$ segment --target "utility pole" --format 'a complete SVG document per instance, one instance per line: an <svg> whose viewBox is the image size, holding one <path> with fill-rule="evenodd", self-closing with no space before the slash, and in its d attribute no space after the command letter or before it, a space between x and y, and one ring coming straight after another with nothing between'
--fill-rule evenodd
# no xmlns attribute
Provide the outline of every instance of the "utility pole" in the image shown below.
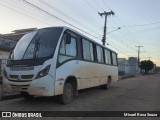
<svg viewBox="0 0 160 120"><path fill-rule="evenodd" d="M139 59L140 53L140 47L144 47L142 46L136 46L134 47L138 47L138 65L140 68L140 57Z"/></svg>
<svg viewBox="0 0 160 120"><path fill-rule="evenodd" d="M106 30L107 20L107 16L110 16L115 14L113 11L107 12L104 11L103 13L99 13L98 11L98 14L102 17L104 15L105 15L105 19L104 28L104 34L102 40L103 45L105 46L106 38Z"/></svg>

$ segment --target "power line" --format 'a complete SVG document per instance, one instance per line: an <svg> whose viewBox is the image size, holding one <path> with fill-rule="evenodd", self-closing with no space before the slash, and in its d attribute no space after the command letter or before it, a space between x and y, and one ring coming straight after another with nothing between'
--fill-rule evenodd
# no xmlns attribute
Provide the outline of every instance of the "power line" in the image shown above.
<svg viewBox="0 0 160 120"><path fill-rule="evenodd" d="M90 15L89 13L88 15L86 11L82 11L81 7L79 10L79 5L78 7L75 3L71 3L71 2L66 0L62 2L61 0L57 1L59 2L69 9L70 9L72 13L73 11L77 16L78 14L78 17L82 16L80 17L84 19L83 20L95 27L98 28L100 27L97 27L101 25L102 24L97 22L99 21L95 21L97 20L91 16ZM98 34L100 33L97 33L97 30L96 33ZM73 8L76 7L76 9ZM92 29L91 31L93 31ZM74 6L71 6L72 5Z"/></svg>
<svg viewBox="0 0 160 120"><path fill-rule="evenodd" d="M28 17L32 15L34 15L31 17L35 19L33 20L37 19L35 20L42 21L41 24L42 22L50 26L53 25L53 22L49 21L49 18L47 21L46 18L47 17L43 16L47 14L35 14L40 11L36 10L33 8L29 6L24 5L21 1L22 0L15 0L14 2L16 6L13 8L17 8L15 9L19 8L18 12L19 11L21 11L26 14L27 13L30 15L26 17ZM13 6L13 3L9 3L8 1L8 3L5 1L7 4L11 4ZM20 6L22 7L19 7Z"/></svg>
<svg viewBox="0 0 160 120"><path fill-rule="evenodd" d="M95 18L90 15L92 14L87 14L87 10L85 11L81 11L84 10L78 7L80 6L76 4L67 0L64 0L62 3L61 1L61 0L58 1L60 2L65 6L67 7L77 14L79 17L81 15L85 17L86 19L84 19L85 21L87 18L88 21L87 22L91 24L92 22L93 24L91 25L96 25L97 26L101 25L101 23L97 21L96 20ZM73 11L73 8L77 8L75 9L74 10L76 11ZM74 6L71 6L72 5Z"/></svg>
<svg viewBox="0 0 160 120"><path fill-rule="evenodd" d="M36 6L33 4L25 0L21 1L31 6L32 7L36 8L36 9L49 15L60 20L61 21L77 29L93 37L97 39L99 39L99 38L81 29L69 23L54 15L42 9L37 6ZM25 14L23 13L18 11L5 5L0 4L2 6L10 9L21 14ZM26 16L31 17L33 16L28 16L28 15Z"/></svg>
<svg viewBox="0 0 160 120"><path fill-rule="evenodd" d="M139 43L139 41L135 37L127 28L125 28L126 31L129 32L127 33L129 37L129 34L130 34L130 36L132 36L134 39L131 38L134 41ZM119 20L120 23L122 24L122 28L124 26L121 20L119 18L117 15L115 15L118 21ZM107 5L107 3L105 2L106 7L109 8L111 10L111 8ZM128 33L130 33L128 34ZM104 1L103 1L104 2ZM123 29L124 30L124 29ZM136 40L137 40L137 41Z"/></svg>
<svg viewBox="0 0 160 120"><path fill-rule="evenodd" d="M103 1L105 0L102 0L103 4L108 8L109 8L110 11L112 9L106 4L107 3Z"/></svg>
<svg viewBox="0 0 160 120"><path fill-rule="evenodd" d="M88 5L89 6L94 10L97 12L99 12L86 0L85 1Z"/></svg>
<svg viewBox="0 0 160 120"><path fill-rule="evenodd" d="M80 29L75 26L71 26L73 27L91 36L99 40L100 40L100 39L93 35L85 31ZM34 7L32 5L32 4L29 5L32 7L38 9L37 10L42 12L42 10L39 10L37 6L36 8L34 4ZM127 56L129 55L125 53L127 52L123 52L124 51L117 49L116 47L114 48L122 52L127 55ZM14 11L19 12L17 10ZM24 14L22 12L19 13ZM50 16L53 17L55 16ZM113 47L111 44L110 45ZM46 13L45 11L44 13ZM14 10L14 9L13 8L13 10ZM30 17L30 16L29 15L29 17Z"/></svg>
<svg viewBox="0 0 160 120"><path fill-rule="evenodd" d="M136 27L147 26L151 25L160 24L160 22L156 22L152 23L142 24L133 25L123 26L124 27Z"/></svg>
<svg viewBox="0 0 160 120"><path fill-rule="evenodd" d="M127 32L124 33L129 36L128 37L130 37L130 41L132 40L135 43L136 42L137 43L136 39L132 39L131 36L130 36L132 34L130 33L130 35L128 34L130 32L127 30ZM104 5L111 10L111 8L108 7L108 5L103 0L102 1ZM111 18L113 23L113 22L119 26L115 21ZM118 31L118 33L120 33L121 34L124 35L121 33L121 31ZM131 48L133 48L133 46ZM124 31L124 30L121 30ZM133 34L132 37L133 37ZM117 16L116 17L117 17ZM110 23L111 24L111 23ZM121 25L120 25L121 26ZM123 25L122 25L123 26ZM139 42L139 41L138 41ZM131 43L131 42L130 42Z"/></svg>
<svg viewBox="0 0 160 120"><path fill-rule="evenodd" d="M99 38L81 29L80 29L78 27L64 20L64 21L61 22L64 22L65 21L65 22L67 22L66 24L68 24L69 23L69 25L99 40ZM50 14L47 14L48 15L55 18L55 16L53 14L50 13ZM41 10L37 9L37 10L46 14L47 11L45 12ZM117 45L114 45L115 48L118 48L118 47L115 47L115 46L117 46ZM35 9L36 8L30 5L33 8ZM25 14L21 12L21 14ZM121 50L118 50L118 51L121 51ZM126 53L126 52L123 52L123 53ZM25 0L26 1L26 0ZM48 12L49 13L49 12ZM61 18L60 18L61 19ZM63 19L62 19L63 20ZM60 20L61 21L61 20ZM112 45L111 45L112 46ZM123 49L122 49L123 50ZM124 51L125 51L125 50Z"/></svg>
<svg viewBox="0 0 160 120"><path fill-rule="evenodd" d="M76 26L71 24L72 23L67 22L64 20L46 11L41 8L40 8L37 6L25 0L22 0L22 1L31 6L49 15L67 24L77 29L77 30L81 30L80 31L85 33L97 39L99 39L99 38L81 29Z"/></svg>
<svg viewBox="0 0 160 120"><path fill-rule="evenodd" d="M88 5L89 6L95 11L97 12L97 10L86 0L86 2ZM98 37L99 37L103 35L99 35ZM105 2L103 1L102 1L103 3ZM131 47L132 49L134 48L132 47ZM113 26L112 28L114 28ZM118 28L117 26L116 28ZM135 43L135 42L134 41L134 43Z"/></svg>
<svg viewBox="0 0 160 120"><path fill-rule="evenodd" d="M76 23L77 23L85 28L87 28L87 30L91 31L93 30L89 30L90 28L85 25L81 23L78 23L80 22L74 19L68 15L67 15L61 11L53 7L45 2L46 1L39 0L39 2L40 2L48 7L52 9L60 14L61 14L67 18L68 20L68 18L75 22Z"/></svg>
<svg viewBox="0 0 160 120"><path fill-rule="evenodd" d="M93 1L102 11L106 11L102 8L100 7L102 6L98 5L100 4L95 1L97 0L93 0Z"/></svg>
<svg viewBox="0 0 160 120"><path fill-rule="evenodd" d="M144 32L153 30L158 29L160 28L160 26L156 27L145 29L137 31L138 32Z"/></svg>
<svg viewBox="0 0 160 120"><path fill-rule="evenodd" d="M0 4L0 5L13 11L26 16L35 20L35 19L42 23L48 24L49 23L45 23L45 22L40 20L35 17L33 17L25 13L24 13L12 8L2 4Z"/></svg>
<svg viewBox="0 0 160 120"><path fill-rule="evenodd" d="M115 47L115 44L113 43L108 45L110 46L122 53L128 56L129 57L131 55L127 54L129 52L123 49L120 49L120 47ZM112 46L112 44L113 44L113 45Z"/></svg>
<svg viewBox="0 0 160 120"><path fill-rule="evenodd" d="M99 41L99 38L94 36L95 39L96 37ZM121 50L120 51L122 52L126 54L126 53ZM92 9L94 9L93 6ZM116 46L115 48L117 49ZM96 11L96 10L95 9L95 11ZM127 52L128 52L128 51L127 50ZM128 54L127 55L128 57Z"/></svg>
<svg viewBox="0 0 160 120"><path fill-rule="evenodd" d="M90 7L95 11L98 11L96 9L91 6L92 5L87 2ZM132 48L133 50L133 47L129 47ZM102 2L104 2L103 0ZM101 9L103 9L102 7ZM99 6L98 5L98 7L99 7ZM134 43L135 43L135 42L134 41ZM128 46L128 45L127 44L127 46ZM134 48L134 50L135 50L135 49Z"/></svg>

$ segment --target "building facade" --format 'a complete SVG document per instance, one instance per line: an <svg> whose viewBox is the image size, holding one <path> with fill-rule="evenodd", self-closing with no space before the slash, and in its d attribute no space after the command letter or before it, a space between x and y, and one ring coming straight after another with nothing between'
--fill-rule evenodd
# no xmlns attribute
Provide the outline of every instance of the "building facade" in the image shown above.
<svg viewBox="0 0 160 120"><path fill-rule="evenodd" d="M138 61L136 57L129 57L128 60L124 58L118 58L118 67L119 75L135 75L140 73L140 70L138 66Z"/></svg>
<svg viewBox="0 0 160 120"><path fill-rule="evenodd" d="M4 34L0 34L0 77L2 76L5 64L6 64L6 61L8 57L10 52L14 47L21 37L22 37L26 34L30 32L34 31L38 28L26 28L28 29L24 29L16 30L12 31L12 33Z"/></svg>

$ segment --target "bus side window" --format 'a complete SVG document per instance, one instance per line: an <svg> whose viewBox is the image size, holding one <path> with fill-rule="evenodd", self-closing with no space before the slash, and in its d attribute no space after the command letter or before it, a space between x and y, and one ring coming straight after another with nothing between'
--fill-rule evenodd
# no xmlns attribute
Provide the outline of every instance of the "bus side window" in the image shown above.
<svg viewBox="0 0 160 120"><path fill-rule="evenodd" d="M112 52L112 55L113 65L117 65L117 55L116 54Z"/></svg>
<svg viewBox="0 0 160 120"><path fill-rule="evenodd" d="M82 39L82 44L83 48L82 46L83 50L83 56L84 60L93 61L94 61L94 57L93 48L93 43L92 43L89 41L85 39Z"/></svg>
<svg viewBox="0 0 160 120"><path fill-rule="evenodd" d="M111 64L111 60L110 51L106 49L105 50L105 56L106 64Z"/></svg>
<svg viewBox="0 0 160 120"><path fill-rule="evenodd" d="M75 58L77 55L77 49L76 38L71 36L69 41L71 42L67 42L67 38L70 38L65 36L67 35L64 35L61 43L59 55L58 59L59 63L61 63L67 60Z"/></svg>
<svg viewBox="0 0 160 120"><path fill-rule="evenodd" d="M98 63L104 63L104 59L103 56L104 58L103 53L103 48L101 46L97 45L96 44L97 57Z"/></svg>

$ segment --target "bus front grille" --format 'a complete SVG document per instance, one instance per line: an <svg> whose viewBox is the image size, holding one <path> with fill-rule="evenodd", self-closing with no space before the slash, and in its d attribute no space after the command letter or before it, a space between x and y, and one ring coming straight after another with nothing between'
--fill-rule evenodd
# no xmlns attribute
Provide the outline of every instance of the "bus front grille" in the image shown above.
<svg viewBox="0 0 160 120"><path fill-rule="evenodd" d="M17 66L13 67L10 67L10 70L13 71L23 71L34 70L34 67L33 66L29 67L22 67Z"/></svg>
<svg viewBox="0 0 160 120"><path fill-rule="evenodd" d="M18 80L20 81L23 80L21 81L26 80L32 80L34 76L35 75L9 75L10 79L11 80Z"/></svg>
<svg viewBox="0 0 160 120"><path fill-rule="evenodd" d="M10 75L10 78L13 79L18 79L18 75Z"/></svg>

